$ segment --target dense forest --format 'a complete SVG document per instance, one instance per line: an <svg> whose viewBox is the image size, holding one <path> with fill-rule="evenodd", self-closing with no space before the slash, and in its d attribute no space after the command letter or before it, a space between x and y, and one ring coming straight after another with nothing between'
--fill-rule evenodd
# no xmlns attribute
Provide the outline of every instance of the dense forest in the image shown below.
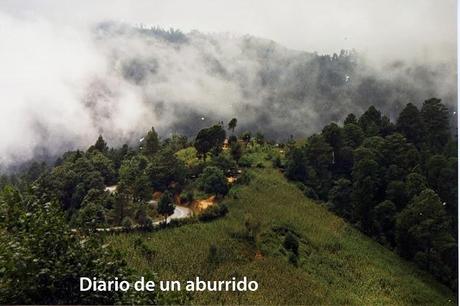
<svg viewBox="0 0 460 306"><path fill-rule="evenodd" d="M331 210L353 223L362 231L384 245L394 250L403 257L416 262L418 266L427 270L453 289L457 288L457 185L457 140L452 137L449 126L449 113L445 105L438 99L432 98L424 102L420 110L410 103L403 109L394 123L373 106L359 117L349 113L342 126L332 123L324 127L321 133L312 135L303 146L290 142L285 165L287 178L301 182L306 196L327 202Z"/></svg>
<svg viewBox="0 0 460 306"><path fill-rule="evenodd" d="M359 116L351 114L346 117L343 126L333 123L306 139L291 139L285 144L271 141L260 132L243 131L237 136L235 130L239 121L235 117L226 124L220 122L200 130L193 139L176 134L162 140L153 127L134 147L127 144L111 149L101 135L86 151L79 150L66 152L51 165L36 160L18 173L2 175L0 183L0 249L4 250L0 256L0 303L59 303L84 304L131 303L148 304L165 301L156 293L122 292L86 295L78 290L78 276L89 275L100 278L121 277L132 279L136 274L114 250L103 243L102 230L149 231L196 222L208 222L225 216L231 208L218 202L232 192L235 185L246 184L250 179L246 169L264 167L263 163L256 163L247 155L257 147L264 146L270 153L270 160L288 179L295 181L308 198L327 203L329 208L377 241L426 270L455 291L457 283L457 141L452 135L449 124L450 116L447 107L438 99L433 98L424 102L420 110L409 102L394 123L373 106ZM168 222L177 205L191 205L195 199L216 198L218 203L189 218ZM287 235L283 245L290 255L289 262L297 263L298 237ZM250 218L244 222L250 237L256 242L260 225ZM144 252L142 241L136 243Z"/></svg>

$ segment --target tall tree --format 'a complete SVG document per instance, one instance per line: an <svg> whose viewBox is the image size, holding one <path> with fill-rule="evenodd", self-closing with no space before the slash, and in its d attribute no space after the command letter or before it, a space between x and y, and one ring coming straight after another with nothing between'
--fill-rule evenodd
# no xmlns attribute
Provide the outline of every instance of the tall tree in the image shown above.
<svg viewBox="0 0 460 306"><path fill-rule="evenodd" d="M228 129L232 131L233 134L234 132L234 131L237 125L237 120L236 118L232 118L229 122L228 125Z"/></svg>
<svg viewBox="0 0 460 306"><path fill-rule="evenodd" d="M228 191L228 187L226 178L222 170L214 166L210 166L205 168L203 172L200 176L198 181L200 189L207 193L211 193L217 195L225 195Z"/></svg>
<svg viewBox="0 0 460 306"><path fill-rule="evenodd" d="M396 127L397 131L404 135L408 141L418 146L420 145L423 139L425 128L421 114L416 106L409 102L401 112L397 120Z"/></svg>
<svg viewBox="0 0 460 306"><path fill-rule="evenodd" d="M151 129L144 138L142 142L142 152L147 156L152 156L158 151L160 147L159 138L157 133L154 128L153 126Z"/></svg>
<svg viewBox="0 0 460 306"><path fill-rule="evenodd" d="M364 158L354 165L353 172L353 190L352 197L354 210L353 211L353 218L359 223L362 230L366 233L370 234L372 229L372 224L371 213L373 209L380 200L379 194L380 184L380 168L377 162L371 159Z"/></svg>
<svg viewBox="0 0 460 306"><path fill-rule="evenodd" d="M132 197L135 202L146 201L151 198L151 191L150 183L148 177L146 173L146 168L148 163L147 158L141 155L137 155L129 159L122 162L119 173L120 178L119 185L119 190L128 194Z"/></svg>
<svg viewBox="0 0 460 306"><path fill-rule="evenodd" d="M186 174L186 169L185 165L182 161L178 159L171 148L165 147L160 150L151 161L147 167L146 172L150 180L151 186L156 190L162 191L170 187L171 183L180 184L180 185L184 183Z"/></svg>
<svg viewBox="0 0 460 306"><path fill-rule="evenodd" d="M345 145L349 146L353 148L357 148L361 144L364 139L365 136L363 130L357 124L349 123L351 124L346 124L343 129L343 133L344 141Z"/></svg>
<svg viewBox="0 0 460 306"><path fill-rule="evenodd" d="M164 217L164 224L168 223L167 222L167 218L174 213L175 207L173 196L170 191L165 191L160 198L160 199L157 206L157 212Z"/></svg>
<svg viewBox="0 0 460 306"><path fill-rule="evenodd" d="M351 206L352 200L351 196L352 194L352 182L346 179L342 178L334 182L334 186L330 191L328 197L329 201L333 204L333 209L341 216L348 218L352 217L352 204Z"/></svg>
<svg viewBox="0 0 460 306"><path fill-rule="evenodd" d="M94 146L94 148L101 152L101 153L105 153L104 154L108 152L108 148L107 144L103 138L100 134Z"/></svg>
<svg viewBox="0 0 460 306"><path fill-rule="evenodd" d="M222 151L222 147L225 140L226 134L224 130L221 125L216 125L200 130L195 139L194 146L197 151L198 156L202 158L205 162L206 156L208 152L212 152L214 155L218 155Z"/></svg>
<svg viewBox="0 0 460 306"><path fill-rule="evenodd" d="M349 114L348 114L344 121L344 125L351 124L357 124L357 120L356 116L352 113L351 113Z"/></svg>
<svg viewBox="0 0 460 306"><path fill-rule="evenodd" d="M367 136L374 136L379 134L381 125L382 123L382 119L381 112L377 110L374 106L370 106L366 112L359 118L358 123L358 124L362 129Z"/></svg>
<svg viewBox="0 0 460 306"><path fill-rule="evenodd" d="M396 236L397 248L400 254L405 257L410 259L414 259L419 266L429 271L449 285L454 286L457 272L456 265L457 261L456 254L457 248L455 240L450 233L449 219L447 218L445 210L438 195L432 189L426 189L413 199L409 205L397 216L396 225Z"/></svg>
<svg viewBox="0 0 460 306"><path fill-rule="evenodd" d="M422 107L421 112L422 117L426 128L427 135L426 139L428 144L430 148L436 152L439 152L447 143L449 139L449 113L447 107L443 104L442 104L440 99L432 98L425 101Z"/></svg>

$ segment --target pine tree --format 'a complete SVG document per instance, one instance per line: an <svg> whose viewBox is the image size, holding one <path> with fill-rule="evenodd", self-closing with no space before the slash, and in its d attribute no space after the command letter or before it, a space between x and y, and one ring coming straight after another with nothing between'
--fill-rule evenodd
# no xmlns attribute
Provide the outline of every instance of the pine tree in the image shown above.
<svg viewBox="0 0 460 306"><path fill-rule="evenodd" d="M142 152L147 156L151 157L159 150L160 146L159 139L158 135L155 130L153 126L151 129L144 138L142 142Z"/></svg>
<svg viewBox="0 0 460 306"><path fill-rule="evenodd" d="M175 205L173 201L173 197L171 193L169 191L165 191L162 195L158 203L157 210L158 214L162 215L164 218L164 224L168 223L167 222L167 218L174 213L175 207Z"/></svg>
<svg viewBox="0 0 460 306"><path fill-rule="evenodd" d="M425 129L421 114L415 105L408 103L405 108L401 112L397 120L396 127L397 131L404 135L408 141L418 146L420 145L423 140L423 135Z"/></svg>

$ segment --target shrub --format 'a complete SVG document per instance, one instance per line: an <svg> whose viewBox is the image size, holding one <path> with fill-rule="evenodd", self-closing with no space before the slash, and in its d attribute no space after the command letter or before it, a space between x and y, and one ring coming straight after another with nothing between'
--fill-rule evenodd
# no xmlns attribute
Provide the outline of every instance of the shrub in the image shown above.
<svg viewBox="0 0 460 306"><path fill-rule="evenodd" d="M194 198L194 195L192 191L183 191L180 196L181 202L189 203L193 202Z"/></svg>
<svg viewBox="0 0 460 306"><path fill-rule="evenodd" d="M127 228L125 229L130 229L132 227L133 223L133 222L130 217L125 217L122 221L122 227Z"/></svg>
<svg viewBox="0 0 460 306"><path fill-rule="evenodd" d="M240 185L248 185L250 182L252 178L252 175L247 171L243 171L243 172L239 178L237 179L236 183Z"/></svg>
<svg viewBox="0 0 460 306"><path fill-rule="evenodd" d="M209 207L206 209L199 215L198 219L203 222L207 222L224 216L228 213L228 209L226 205L224 204L218 204Z"/></svg>
<svg viewBox="0 0 460 306"><path fill-rule="evenodd" d="M206 168L200 176L198 182L200 189L207 193L225 195L228 191L227 180L225 176L222 171L216 167L211 166Z"/></svg>
<svg viewBox="0 0 460 306"><path fill-rule="evenodd" d="M295 237L292 233L288 233L285 237L283 244L284 248L289 251L290 251L297 256L298 255L299 243L297 237Z"/></svg>
<svg viewBox="0 0 460 306"><path fill-rule="evenodd" d="M252 161L248 155L244 155L239 159L238 163L241 167L245 167L247 168L251 167L252 163Z"/></svg>
<svg viewBox="0 0 460 306"><path fill-rule="evenodd" d="M264 168L265 167L263 163L260 162L256 164L256 167L259 168Z"/></svg>

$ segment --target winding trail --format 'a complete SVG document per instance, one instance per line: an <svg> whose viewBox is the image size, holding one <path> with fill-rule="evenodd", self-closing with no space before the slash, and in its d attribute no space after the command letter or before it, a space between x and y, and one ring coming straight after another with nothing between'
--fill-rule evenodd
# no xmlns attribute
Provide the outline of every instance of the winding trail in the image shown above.
<svg viewBox="0 0 460 306"><path fill-rule="evenodd" d="M181 219L186 218L192 215L192 210L186 206L176 205L175 209L173 214L167 218L166 223L169 223L171 220L176 219ZM125 228L121 226L114 226L116 227L97 228L96 231L108 231L106 232L123 230ZM105 191L112 193L116 192L117 188L117 185L114 185L110 186L106 186ZM165 222L163 220L159 220L153 222L154 225L158 225L163 222ZM157 201L153 200L147 202L152 205L157 205L158 203ZM133 225L131 228L133 229L142 227L139 225Z"/></svg>

